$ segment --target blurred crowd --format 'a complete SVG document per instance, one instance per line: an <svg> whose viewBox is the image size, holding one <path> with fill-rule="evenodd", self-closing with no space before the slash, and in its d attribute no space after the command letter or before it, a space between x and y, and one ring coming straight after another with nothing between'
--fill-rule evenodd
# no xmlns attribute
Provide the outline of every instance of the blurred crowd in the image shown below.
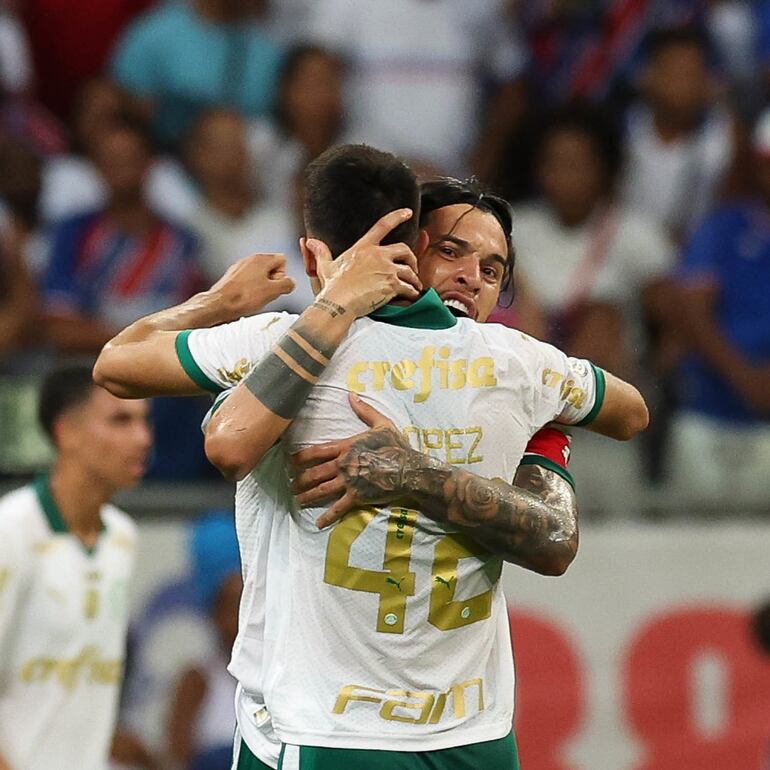
<svg viewBox="0 0 770 770"><path fill-rule="evenodd" d="M495 320L524 330L616 372L641 388L652 406L653 422L643 441L619 447L577 436L573 465L588 506L628 515L657 489L666 502L706 508L770 508L770 198L770 41L770 3L741 0L152 0L0 0L0 376L0 440L24 453L24 383L57 357L94 355L122 326L145 314L178 302L216 280L232 262L255 251L283 251L298 289L267 308L301 311L311 300L298 249L302 171L308 162L333 143L358 140L398 153L423 175L476 175L515 204L516 297L500 306ZM202 453L199 425L208 403L193 399L155 403L156 451L151 476L162 479L199 479L211 474Z"/></svg>

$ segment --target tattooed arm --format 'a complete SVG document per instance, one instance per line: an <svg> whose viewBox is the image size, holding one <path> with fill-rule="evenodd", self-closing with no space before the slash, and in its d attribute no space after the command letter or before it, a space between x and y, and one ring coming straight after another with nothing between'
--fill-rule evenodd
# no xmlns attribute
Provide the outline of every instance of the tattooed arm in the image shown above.
<svg viewBox="0 0 770 770"><path fill-rule="evenodd" d="M299 502L304 505L339 498L318 521L319 526L327 526L355 507L363 505L396 503L417 509L434 520L459 527L489 551L512 563L545 575L562 575L573 559L578 547L577 503L572 487L567 480L555 472L536 465L524 465L517 471L513 486L499 479L490 480L440 462L413 449L405 438L382 416L356 396L351 396L351 403L359 416L375 428L347 441L306 449L294 456L301 469L294 483Z"/></svg>
<svg viewBox="0 0 770 770"><path fill-rule="evenodd" d="M208 458L228 478L241 479L259 462L265 453L280 437L297 414L356 318L367 314L397 296L416 300L420 287L415 256L405 244L379 245L382 238L412 215L408 208L385 215L355 244L333 264L329 252L315 253L319 273L328 276L322 291L262 360L258 362L217 411L206 428L205 448Z"/></svg>

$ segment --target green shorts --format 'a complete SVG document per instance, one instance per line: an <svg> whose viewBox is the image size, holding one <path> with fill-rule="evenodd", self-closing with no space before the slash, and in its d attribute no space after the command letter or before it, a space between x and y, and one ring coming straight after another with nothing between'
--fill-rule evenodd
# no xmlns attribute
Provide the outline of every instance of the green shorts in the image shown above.
<svg viewBox="0 0 770 770"><path fill-rule="evenodd" d="M345 749L301 746L283 746L277 770L515 770L519 770L518 753L513 733L501 739L433 751L413 752Z"/></svg>

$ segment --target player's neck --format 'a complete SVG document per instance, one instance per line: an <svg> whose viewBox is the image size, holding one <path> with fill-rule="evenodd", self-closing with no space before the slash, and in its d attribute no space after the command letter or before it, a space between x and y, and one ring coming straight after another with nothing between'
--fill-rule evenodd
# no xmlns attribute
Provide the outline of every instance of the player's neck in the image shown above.
<svg viewBox="0 0 770 770"><path fill-rule="evenodd" d="M114 491L95 480L82 467L59 461L51 472L50 481L51 494L69 530L88 545L92 545L102 528L100 512L102 505L108 502Z"/></svg>

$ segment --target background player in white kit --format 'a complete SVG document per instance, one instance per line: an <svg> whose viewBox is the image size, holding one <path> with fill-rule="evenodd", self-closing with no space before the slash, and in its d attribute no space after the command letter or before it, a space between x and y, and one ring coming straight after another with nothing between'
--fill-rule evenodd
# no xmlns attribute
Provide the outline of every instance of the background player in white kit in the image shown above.
<svg viewBox="0 0 770 770"><path fill-rule="evenodd" d="M0 499L0 769L5 770L106 770L122 678L129 607L129 589L136 549L136 527L127 515L108 503L116 491L135 485L142 477L152 441L146 403L125 401L94 385L88 366L74 366L49 373L41 389L40 422L54 444L56 455L50 474Z"/></svg>
<svg viewBox="0 0 770 770"><path fill-rule="evenodd" d="M209 377L217 378L218 377L222 377L224 372L225 375L230 370L220 367L217 371L216 367L213 371L209 368ZM193 367L192 369L188 369L188 372L192 372L193 376L195 375L195 371ZM277 324L280 319L271 319ZM198 376L204 373L198 370ZM230 363L231 365L236 362L231 361ZM438 307L444 307L439 304ZM247 364L249 363L247 358L246 363ZM235 372L235 368L231 371ZM586 367L586 372L588 371ZM250 360L254 360L253 358ZM454 319L451 320L454 321ZM188 352L189 354L189 349ZM509 476L510 478L510 473Z"/></svg>

